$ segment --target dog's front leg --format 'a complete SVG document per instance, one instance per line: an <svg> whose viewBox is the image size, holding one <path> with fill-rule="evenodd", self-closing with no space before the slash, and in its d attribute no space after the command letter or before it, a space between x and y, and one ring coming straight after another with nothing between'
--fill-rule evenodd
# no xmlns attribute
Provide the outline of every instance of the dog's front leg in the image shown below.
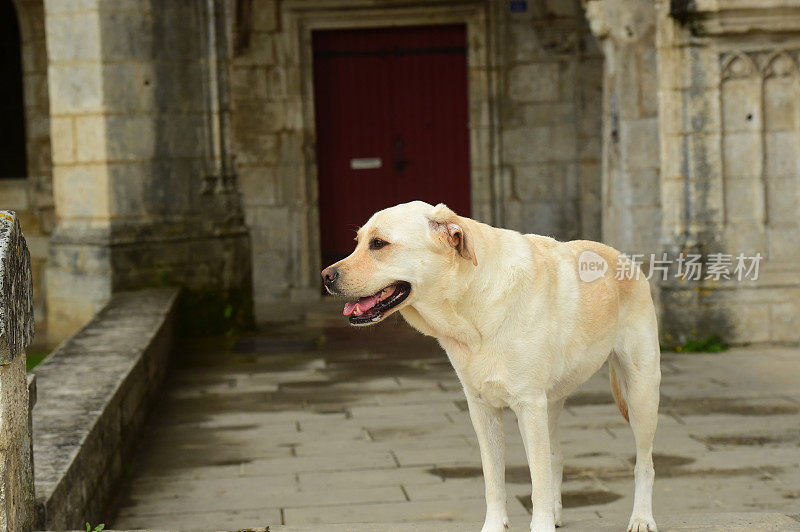
<svg viewBox="0 0 800 532"><path fill-rule="evenodd" d="M549 435L547 399L543 392L516 404L514 410L519 419L519 424L524 441L532 480L532 496L533 514L531 524L531 532L551 532L555 530L554 501L552 481L550 440Z"/></svg>
<svg viewBox="0 0 800 532"><path fill-rule="evenodd" d="M508 520L506 508L505 469L505 442L504 438L502 409L493 407L475 393L465 389L470 415L479 444L485 484L486 516L482 532L501 532L508 528Z"/></svg>

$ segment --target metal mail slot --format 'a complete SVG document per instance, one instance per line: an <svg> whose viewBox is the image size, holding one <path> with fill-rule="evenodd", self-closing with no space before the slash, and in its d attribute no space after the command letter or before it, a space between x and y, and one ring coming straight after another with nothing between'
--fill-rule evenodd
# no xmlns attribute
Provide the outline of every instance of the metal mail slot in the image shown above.
<svg viewBox="0 0 800 532"><path fill-rule="evenodd" d="M382 159L377 157L371 158L354 158L350 160L350 165L351 169L355 170L370 169L376 169L382 167Z"/></svg>

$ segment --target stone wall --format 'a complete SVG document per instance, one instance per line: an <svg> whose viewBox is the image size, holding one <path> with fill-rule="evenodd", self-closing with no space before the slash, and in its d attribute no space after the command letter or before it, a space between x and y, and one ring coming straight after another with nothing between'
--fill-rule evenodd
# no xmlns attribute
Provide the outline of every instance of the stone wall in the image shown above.
<svg viewBox="0 0 800 532"><path fill-rule="evenodd" d="M798 55L800 48L800 6L795 2L723 1L698 7L659 2L658 24L661 161L663 209L662 232L671 253L763 255L758 281L710 280L665 283L662 287L662 330L674 341L696 334L715 333L733 342L800 342L800 253L797 243L800 238L800 185L799 174L800 106Z"/></svg>
<svg viewBox="0 0 800 532"><path fill-rule="evenodd" d="M228 52L226 3L155 0L143 2L47 0L45 4L49 67L54 192L58 224L51 241L47 274L49 331L53 338L64 338L89 320L114 291L163 284L179 284L198 291L211 291L249 303L250 281L249 244L238 203L228 148L226 75L224 58Z"/></svg>
<svg viewBox="0 0 800 532"><path fill-rule="evenodd" d="M502 96L497 126L502 132L502 163L504 183L507 183L504 197L505 215L500 223L512 229L552 236L564 240L580 238L599 239L601 198L600 182L601 138L602 56L596 41L589 31L579 0L529 1L527 12L510 12L508 2L497 2L499 25L497 37L500 43Z"/></svg>
<svg viewBox="0 0 800 532"><path fill-rule="evenodd" d="M312 82L310 68L310 31L314 28L345 28L402 24L466 23L468 34L468 48L473 216L490 223L563 238L600 238L600 150L602 75L602 57L584 19L579 0L529 0L526 11L512 14L508 2L493 0L412 2L404 1L331 0L312 2L301 0L243 0L250 13L237 24L239 48L232 65L233 128L237 170L247 224L252 234L255 309L261 318L274 317L269 308L283 308L275 300L319 298L318 273L320 269Z"/></svg>

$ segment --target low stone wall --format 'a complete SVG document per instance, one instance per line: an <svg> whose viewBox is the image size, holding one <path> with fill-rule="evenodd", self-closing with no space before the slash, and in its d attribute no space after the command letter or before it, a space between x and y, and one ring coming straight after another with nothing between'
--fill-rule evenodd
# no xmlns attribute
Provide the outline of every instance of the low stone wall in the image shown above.
<svg viewBox="0 0 800 532"><path fill-rule="evenodd" d="M172 349L175 324L177 289L153 289L117 294L82 330L59 346L46 360L36 367L38 398L33 414L33 432L37 518L37 528L51 530L82 529L86 521L97 523L109 518L106 511L135 444L138 433L155 399L166 372L169 355Z"/></svg>

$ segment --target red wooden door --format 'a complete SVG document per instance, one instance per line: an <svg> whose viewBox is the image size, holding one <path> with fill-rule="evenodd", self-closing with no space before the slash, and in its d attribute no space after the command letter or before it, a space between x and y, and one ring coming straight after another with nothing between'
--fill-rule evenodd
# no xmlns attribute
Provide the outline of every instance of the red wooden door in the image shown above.
<svg viewBox="0 0 800 532"><path fill-rule="evenodd" d="M444 202L461 215L470 216L470 189L466 46L466 31L463 25L319 31L313 33L315 105L322 258L325 266L352 252L355 230L376 211L398 203L419 199L433 204Z"/></svg>

